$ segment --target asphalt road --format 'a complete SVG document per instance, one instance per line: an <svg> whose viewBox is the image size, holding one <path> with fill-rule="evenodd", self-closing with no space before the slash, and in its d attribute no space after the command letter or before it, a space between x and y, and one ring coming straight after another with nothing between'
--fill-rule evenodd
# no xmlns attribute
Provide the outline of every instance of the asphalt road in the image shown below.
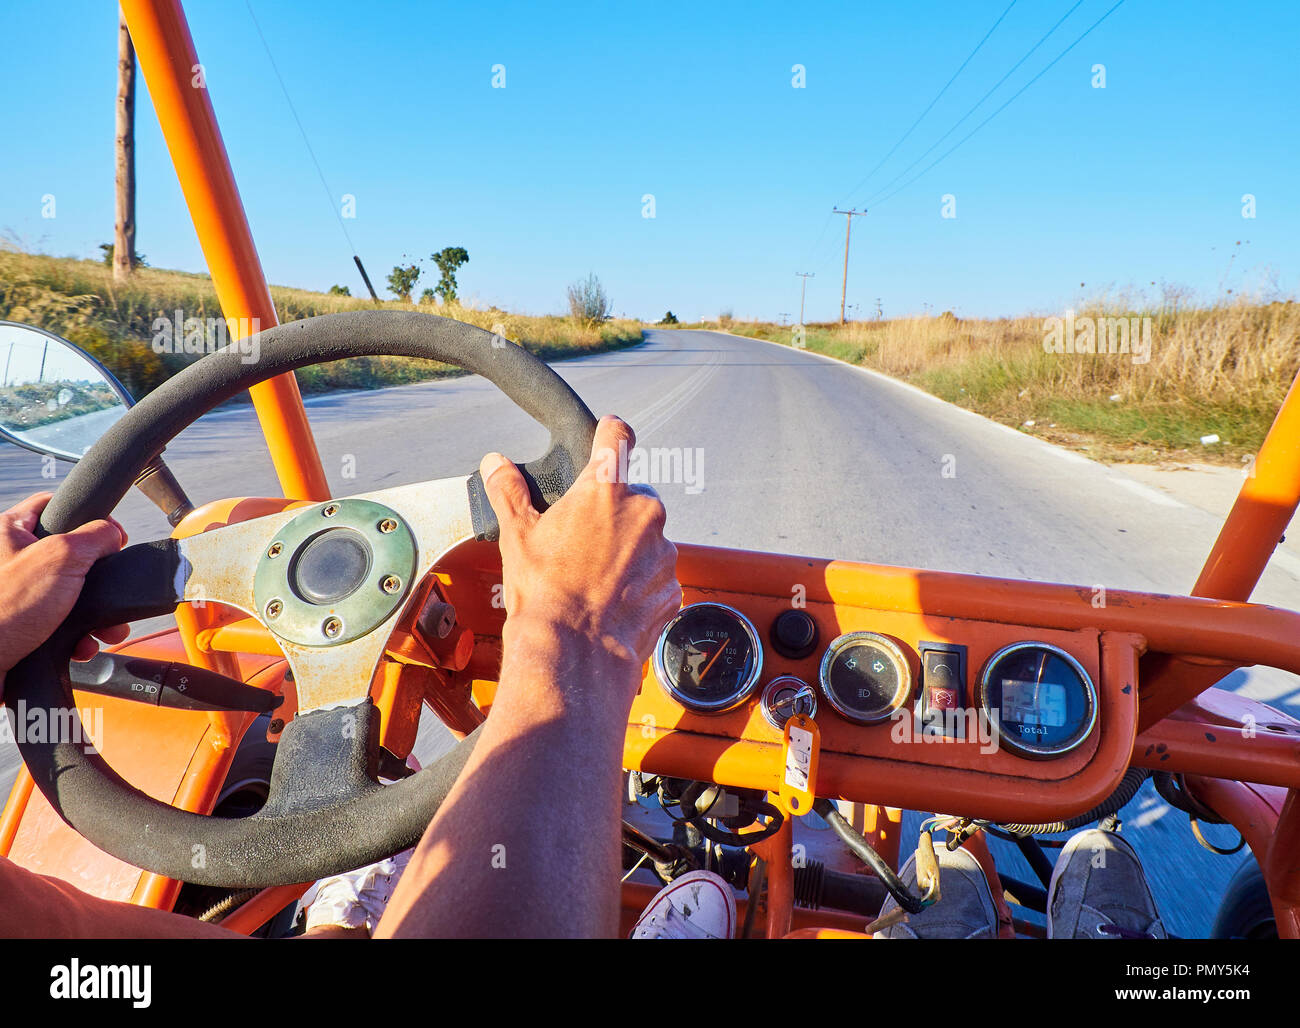
<svg viewBox="0 0 1300 1028"><path fill-rule="evenodd" d="M684 474L655 483L668 509L668 534L675 540L1109 587L1181 592L1189 588L1218 530L1215 518L1113 470L933 399L899 383L804 352L718 333L654 330L640 347L555 365L596 413L616 412L635 426L640 447L682 449ZM542 453L547 434L482 379L465 378L365 393L333 394L308 401L309 414L333 490L338 495L471 471L491 448L525 460ZM1165 806L1148 786L1127 809L1126 828L1137 847L1171 933L1194 936L1207 933L1222 888L1241 858L1212 856L1193 841L1184 815ZM168 447L167 459L194 499L279 493L250 408L233 408L209 415ZM0 444L0 504L54 485L43 477L40 457ZM1300 717L1300 681L1279 672L1236 674L1229 684ZM1254 599L1300 609L1300 560L1283 553L1275 558ZM117 512L135 541L163 535L166 525L146 500L132 494ZM13 749L0 750L0 788L7 788L15 767ZM428 755L442 743L432 728L417 751ZM1032 877L1013 852L1007 858L1022 878ZM1236 838L1229 830L1209 828L1218 843Z"/></svg>

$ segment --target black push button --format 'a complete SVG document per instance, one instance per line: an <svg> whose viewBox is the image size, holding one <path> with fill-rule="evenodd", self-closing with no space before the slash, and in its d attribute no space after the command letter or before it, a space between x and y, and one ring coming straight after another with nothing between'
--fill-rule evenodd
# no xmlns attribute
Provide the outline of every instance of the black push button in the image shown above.
<svg viewBox="0 0 1300 1028"><path fill-rule="evenodd" d="M807 612L801 609L790 609L783 612L773 621L769 635L774 649L781 655L789 659L803 659L812 653L817 646L819 635L817 623Z"/></svg>

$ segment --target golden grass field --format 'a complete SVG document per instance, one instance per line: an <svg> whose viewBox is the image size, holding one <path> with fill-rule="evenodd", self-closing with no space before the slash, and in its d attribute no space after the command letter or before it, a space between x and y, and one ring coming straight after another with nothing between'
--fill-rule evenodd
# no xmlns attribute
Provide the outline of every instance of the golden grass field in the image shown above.
<svg viewBox="0 0 1300 1028"><path fill-rule="evenodd" d="M13 249L0 249L0 318L39 326L79 344L105 363L138 398L195 357L154 353L151 343L155 318L172 318L178 308L186 318L208 319L222 315L208 275L138 267L124 286L114 284L110 268L98 262L24 253ZM594 325L578 323L565 316L525 316L494 309L479 310L457 304L443 307L388 301L379 305L388 310L418 310L439 314L498 332L547 360L629 346L642 339L640 322L619 319ZM458 374L458 370L435 362L396 357L351 359L307 368L297 372L302 388L307 392L344 388L372 388ZM270 290L281 322L350 310L374 309L372 300L273 286Z"/></svg>
<svg viewBox="0 0 1300 1028"><path fill-rule="evenodd" d="M1149 309L1104 302L1082 306L1075 317L1150 318L1151 344L1148 362L1135 362L1133 353L1048 353L1044 317L991 320L957 319L953 315L806 326L806 348L903 379L948 401L1104 459L1155 460L1169 457L1210 462L1239 462L1257 449L1300 366L1300 305L1292 301L1263 303L1244 298L1205 307L1190 306L1180 299ZM794 344L794 329L769 323L731 321L726 331ZM1203 446L1200 437L1218 434L1221 442Z"/></svg>

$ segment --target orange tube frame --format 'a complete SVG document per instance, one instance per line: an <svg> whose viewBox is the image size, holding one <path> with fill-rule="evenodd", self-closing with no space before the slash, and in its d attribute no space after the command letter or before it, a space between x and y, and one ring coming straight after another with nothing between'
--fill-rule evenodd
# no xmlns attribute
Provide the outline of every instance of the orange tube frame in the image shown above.
<svg viewBox="0 0 1300 1028"><path fill-rule="evenodd" d="M121 0L121 7L222 308L232 330L237 330L239 319L257 319L253 323L269 329L279 322L264 276L180 0ZM318 501L329 498L329 488L294 375L288 373L249 389L282 490L288 497Z"/></svg>

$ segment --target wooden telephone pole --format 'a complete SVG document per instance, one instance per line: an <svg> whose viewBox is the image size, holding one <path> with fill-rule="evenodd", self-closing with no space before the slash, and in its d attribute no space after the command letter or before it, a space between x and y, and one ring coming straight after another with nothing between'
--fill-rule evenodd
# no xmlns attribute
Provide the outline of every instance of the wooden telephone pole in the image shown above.
<svg viewBox="0 0 1300 1028"><path fill-rule="evenodd" d="M135 52L125 19L120 15L118 49L118 87L116 103L115 172L116 201L115 206L115 231L113 255L113 276L116 283L128 279L133 267L135 252L135 179L133 134L135 99Z"/></svg>
<svg viewBox="0 0 1300 1028"><path fill-rule="evenodd" d="M796 276L803 280L801 288L801 303L799 324L804 325L804 301L806 294L806 282L808 277L815 277L815 273L796 273Z"/></svg>
<svg viewBox="0 0 1300 1028"><path fill-rule="evenodd" d="M845 306L847 283L847 277L851 220L852 216L864 216L868 211L859 212L852 209L845 211L833 207L833 213L841 213L846 215L846 233L844 267L842 290L840 325L845 324Z"/></svg>

